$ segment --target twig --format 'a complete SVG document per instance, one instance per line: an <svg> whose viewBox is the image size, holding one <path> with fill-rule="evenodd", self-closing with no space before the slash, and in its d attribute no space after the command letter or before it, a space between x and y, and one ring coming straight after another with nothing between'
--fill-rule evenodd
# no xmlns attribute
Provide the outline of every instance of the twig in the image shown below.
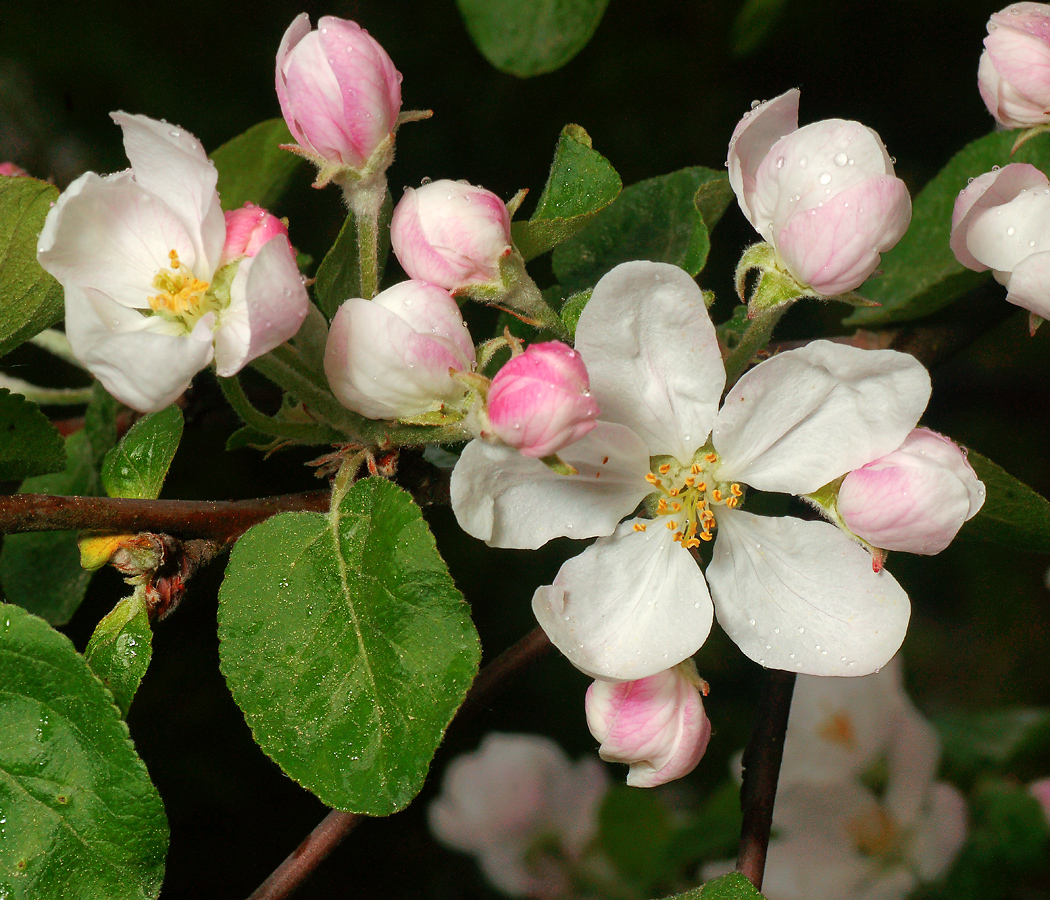
<svg viewBox="0 0 1050 900"><path fill-rule="evenodd" d="M247 900L282 900L292 894L313 871L349 833L361 818L352 813L332 809L323 820L250 896ZM552 646L542 629L537 627L481 670L458 712L456 720L472 714L489 703L506 686L512 677L544 655Z"/></svg>
<svg viewBox="0 0 1050 900"><path fill-rule="evenodd" d="M15 533L56 530L90 530L117 533L157 532L187 538L207 538L222 542L233 541L252 526L277 513L288 511L327 511L330 494L325 490L238 501L138 500L96 497L59 496L40 494L18 494L0 497L0 533Z"/></svg>
<svg viewBox="0 0 1050 900"><path fill-rule="evenodd" d="M772 821L773 812L791 700L796 678L795 674L778 670L769 670L758 705L754 729L743 754L743 782L741 790L741 805L743 817L736 870L749 879L756 889L761 890Z"/></svg>

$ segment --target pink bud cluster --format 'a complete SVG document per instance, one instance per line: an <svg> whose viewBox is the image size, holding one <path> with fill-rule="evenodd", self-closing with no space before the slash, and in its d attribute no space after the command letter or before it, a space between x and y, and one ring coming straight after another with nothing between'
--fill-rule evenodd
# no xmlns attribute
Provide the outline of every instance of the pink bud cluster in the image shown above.
<svg viewBox="0 0 1050 900"><path fill-rule="evenodd" d="M988 31L978 69L978 88L986 106L997 122L1008 128L1026 127L1050 122L1050 6L1042 3L1020 2L1009 6L991 16L987 26Z"/></svg>

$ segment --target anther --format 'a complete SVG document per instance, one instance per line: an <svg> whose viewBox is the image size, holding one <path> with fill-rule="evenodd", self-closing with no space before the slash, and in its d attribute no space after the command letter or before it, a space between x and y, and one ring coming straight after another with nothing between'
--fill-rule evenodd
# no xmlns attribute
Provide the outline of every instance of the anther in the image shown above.
<svg viewBox="0 0 1050 900"><path fill-rule="evenodd" d="M645 532L647 527L646 524L640 523L633 523L633 530L637 532Z"/></svg>
<svg viewBox="0 0 1050 900"><path fill-rule="evenodd" d="M731 494L735 497L741 497L743 493L738 483L733 483L730 488Z"/></svg>
<svg viewBox="0 0 1050 900"><path fill-rule="evenodd" d="M713 539L711 533L707 531L699 532L699 536L704 542L709 542Z"/></svg>
<svg viewBox="0 0 1050 900"><path fill-rule="evenodd" d="M702 466L698 463L694 462L691 466L690 472L694 475L700 474L702 470Z"/></svg>
<svg viewBox="0 0 1050 900"><path fill-rule="evenodd" d="M705 460L709 463L713 463L717 461L718 457L717 453L712 452L705 455Z"/></svg>
<svg viewBox="0 0 1050 900"><path fill-rule="evenodd" d="M659 485L659 480L657 476L651 473L646 473L645 480L649 483L655 486Z"/></svg>
<svg viewBox="0 0 1050 900"><path fill-rule="evenodd" d="M722 501L723 497L721 490L716 489L712 491L712 502L718 503Z"/></svg>
<svg viewBox="0 0 1050 900"><path fill-rule="evenodd" d="M659 465L659 470L660 474L665 475L669 473L670 469L670 464L665 464Z"/></svg>
<svg viewBox="0 0 1050 900"><path fill-rule="evenodd" d="M676 513L682 511L682 503L676 501L671 504L671 509Z"/></svg>
<svg viewBox="0 0 1050 900"><path fill-rule="evenodd" d="M666 524L667 530L674 530L677 524L674 520L669 520Z"/></svg>
<svg viewBox="0 0 1050 900"><path fill-rule="evenodd" d="M726 500L726 504L725 504L727 508L736 508L739 502L738 497L731 497Z"/></svg>

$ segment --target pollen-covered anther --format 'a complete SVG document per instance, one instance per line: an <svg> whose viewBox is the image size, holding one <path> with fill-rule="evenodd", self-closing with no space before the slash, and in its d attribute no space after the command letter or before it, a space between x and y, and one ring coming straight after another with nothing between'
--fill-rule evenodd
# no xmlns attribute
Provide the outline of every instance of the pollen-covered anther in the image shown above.
<svg viewBox="0 0 1050 900"><path fill-rule="evenodd" d="M670 464L664 463L659 466L659 471L661 475L667 475L671 470Z"/></svg>
<svg viewBox="0 0 1050 900"><path fill-rule="evenodd" d="M717 453L711 452L705 455L705 461L712 464L718 461L718 457Z"/></svg>
<svg viewBox="0 0 1050 900"><path fill-rule="evenodd" d="M677 526L677 522L674 520L669 520L666 524L667 529L673 531Z"/></svg>
<svg viewBox="0 0 1050 900"><path fill-rule="evenodd" d="M723 499L723 495L721 491L716 489L711 492L711 498L714 503L721 503Z"/></svg>
<svg viewBox="0 0 1050 900"><path fill-rule="evenodd" d="M633 530L637 532L642 532L646 531L647 525L643 523L633 523Z"/></svg>
<svg viewBox="0 0 1050 900"><path fill-rule="evenodd" d="M661 486L660 480L658 476L650 472L645 475L645 480L649 483L654 486Z"/></svg>
<svg viewBox="0 0 1050 900"><path fill-rule="evenodd" d="M676 513L681 512L682 508L683 508L681 502L675 501L670 505L672 511Z"/></svg>
<svg viewBox="0 0 1050 900"><path fill-rule="evenodd" d="M738 506L739 500L737 497L731 497L726 500L725 504L727 508L735 508Z"/></svg>
<svg viewBox="0 0 1050 900"><path fill-rule="evenodd" d="M702 472L703 468L699 463L694 462L691 466L690 471L692 475L697 475Z"/></svg>
<svg viewBox="0 0 1050 900"><path fill-rule="evenodd" d="M739 484L733 483L730 487L730 492L734 497L738 498L742 496L743 492Z"/></svg>
<svg viewBox="0 0 1050 900"><path fill-rule="evenodd" d="M148 298L149 307L156 312L161 312L176 317L182 317L196 313L210 284L197 279L190 270L180 261L177 250L172 249L169 253L169 268L159 270L150 284L160 292Z"/></svg>

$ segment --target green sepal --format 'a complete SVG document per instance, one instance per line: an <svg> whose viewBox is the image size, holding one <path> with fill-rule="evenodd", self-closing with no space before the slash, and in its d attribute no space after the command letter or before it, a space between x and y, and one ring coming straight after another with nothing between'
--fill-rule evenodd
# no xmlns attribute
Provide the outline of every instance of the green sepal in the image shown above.
<svg viewBox="0 0 1050 900"><path fill-rule="evenodd" d="M152 650L152 634L143 589L136 589L134 593L122 599L97 625L84 652L84 656L94 672L113 695L115 702L125 717L150 661Z"/></svg>

